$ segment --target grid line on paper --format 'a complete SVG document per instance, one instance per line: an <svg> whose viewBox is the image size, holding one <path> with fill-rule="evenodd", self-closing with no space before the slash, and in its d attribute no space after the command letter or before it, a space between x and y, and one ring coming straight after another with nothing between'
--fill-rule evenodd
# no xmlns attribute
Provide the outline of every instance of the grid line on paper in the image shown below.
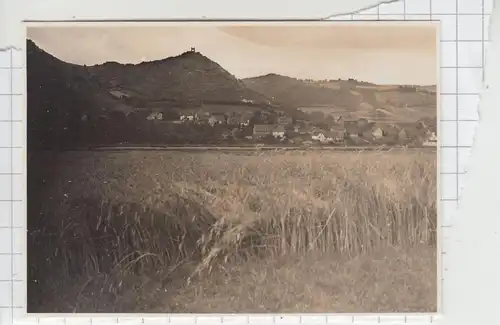
<svg viewBox="0 0 500 325"><path fill-rule="evenodd" d="M456 91L458 95L460 93L459 84L459 69L458 65L459 47L458 43L457 41L455 47L457 59L456 76ZM458 158L459 152L458 144L459 132L459 123L456 123L456 146L457 144L456 153L456 167L455 165L457 172L459 169L459 162ZM460 38L458 34L459 32L459 21L458 17L459 7L459 0L456 0L456 8L457 12L456 23L456 31L457 35L456 36L457 40ZM456 178L457 178L456 183L456 192L457 202L458 200L459 191L458 178L458 174ZM458 96L457 94L456 109L456 114L457 118L459 115Z"/></svg>
<svg viewBox="0 0 500 325"><path fill-rule="evenodd" d="M14 280L13 282L14 270L14 228L11 228L12 235L11 236L11 271L11 303L12 307L14 306ZM13 172L13 149L12 149L14 142L13 137L14 133L13 130L11 122L10 135L11 146L10 155L10 163L11 173ZM13 214L14 208L14 203L15 202L11 201L11 215L10 226L13 227L14 223L14 218ZM11 193L10 196L11 200L13 199L14 187L13 181L13 177L11 174L10 180L10 189ZM10 70L10 93L14 92L13 91L13 69ZM13 100L11 95L10 98L10 115L12 119L13 113ZM10 66L13 67L13 58L12 49L10 49ZM12 317L14 313L13 309L11 310Z"/></svg>

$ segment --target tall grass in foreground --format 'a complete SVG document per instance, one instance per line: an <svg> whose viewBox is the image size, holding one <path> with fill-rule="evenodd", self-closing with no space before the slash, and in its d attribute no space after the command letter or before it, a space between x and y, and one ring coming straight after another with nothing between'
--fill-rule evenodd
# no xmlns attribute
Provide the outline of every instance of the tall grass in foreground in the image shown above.
<svg viewBox="0 0 500 325"><path fill-rule="evenodd" d="M332 152L270 152L246 154L147 152L109 153L75 153L61 155L59 175L44 191L37 229L30 229L32 244L38 253L29 256L29 263L35 266L35 274L53 273L56 266L63 278L75 275L133 271L141 274L155 269L171 274L186 261L195 263L194 274L200 274L223 261L227 263L236 258L257 256L270 259L320 253L337 253L352 256L385 246L410 247L436 243L436 152L395 151L350 153Z"/></svg>

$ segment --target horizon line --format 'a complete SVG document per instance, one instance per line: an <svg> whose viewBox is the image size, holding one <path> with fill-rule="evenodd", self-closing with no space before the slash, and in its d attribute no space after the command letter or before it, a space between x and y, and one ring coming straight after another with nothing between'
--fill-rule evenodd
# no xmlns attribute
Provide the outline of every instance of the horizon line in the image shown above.
<svg viewBox="0 0 500 325"><path fill-rule="evenodd" d="M360 80L355 78L341 79L337 77L335 78L316 79L303 77L301 78L289 76L274 72L241 78L236 76L226 69L220 64L198 51L193 51L187 50L177 55L162 58L148 61L143 61L135 63L129 62L122 62L110 60L90 65L69 62L62 59L44 49L33 40L26 36L26 41L31 41L34 45L49 55L64 63L76 66L85 67L93 67L102 66L106 64L113 64L139 66L137 65L159 62L171 59L179 58L182 55L190 53L196 53L219 65L223 69L239 80L252 79L273 75L281 77L294 79L300 81L304 81L321 82L326 80L327 82L334 81L347 81L351 80L362 83L369 83L374 85L387 86L409 86L432 87L437 87L437 84L414 84L376 83L365 80Z"/></svg>

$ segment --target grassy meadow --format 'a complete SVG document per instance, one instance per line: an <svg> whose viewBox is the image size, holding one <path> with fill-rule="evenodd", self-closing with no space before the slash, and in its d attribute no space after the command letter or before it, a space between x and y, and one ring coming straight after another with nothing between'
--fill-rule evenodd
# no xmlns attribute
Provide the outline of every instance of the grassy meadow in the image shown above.
<svg viewBox="0 0 500 325"><path fill-rule="evenodd" d="M29 273L28 312L403 312L435 312L437 300L436 232L437 222L436 151L394 150L389 152L251 152L245 153L195 152L78 152L35 154L28 161L29 232L28 255Z"/></svg>

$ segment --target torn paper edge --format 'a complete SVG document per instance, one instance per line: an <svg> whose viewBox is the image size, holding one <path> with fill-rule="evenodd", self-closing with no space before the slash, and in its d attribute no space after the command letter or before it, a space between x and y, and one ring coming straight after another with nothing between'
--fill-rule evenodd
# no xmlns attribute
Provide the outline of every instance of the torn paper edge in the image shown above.
<svg viewBox="0 0 500 325"><path fill-rule="evenodd" d="M493 42L496 38L497 32L496 34L494 28L496 19L499 19L500 11L496 1L494 1L492 10L488 26L487 26L489 38L491 41L490 45L484 47L485 51L484 71L482 81L482 86L477 105L478 119L472 137L472 147L468 154L464 169L465 169L465 173L463 177L464 181L459 184L458 189L459 190L457 204L457 208L461 207L461 202L463 191L471 177L469 172L472 165L472 158L477 150L477 133L480 128L484 111L495 108L486 106L484 99L486 93L489 88L489 82L491 82L490 78L487 78L488 67L492 66L494 58L492 54L494 52L489 48L494 46Z"/></svg>

